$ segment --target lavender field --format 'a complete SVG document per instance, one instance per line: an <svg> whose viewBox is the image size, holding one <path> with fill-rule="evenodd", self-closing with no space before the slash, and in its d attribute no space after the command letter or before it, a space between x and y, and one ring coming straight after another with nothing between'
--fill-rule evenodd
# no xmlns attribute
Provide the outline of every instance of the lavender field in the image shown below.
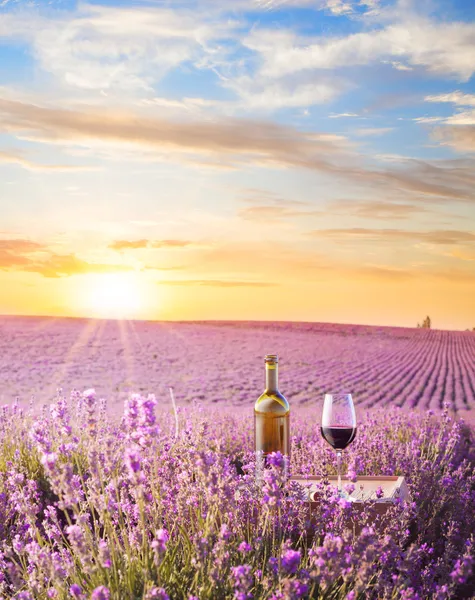
<svg viewBox="0 0 475 600"><path fill-rule="evenodd" d="M212 600L385 599L438 600L474 597L475 495L474 431L447 415L413 414L391 408L375 410L359 419L357 439L345 453L346 490L351 494L361 474L405 474L413 501L394 504L385 523L373 519L370 500L361 513L322 480L320 501L311 524L303 490L285 478L285 456L271 455L271 467L265 472L263 487L255 485L251 418L210 407L178 407L177 418L158 408L155 397L130 395L119 426L113 425L92 389L66 397L59 396L36 418L15 405L4 408L0 416L0 597L22 600L70 599L91 600ZM292 420L292 472L321 475L333 472L334 458L313 420L296 415Z"/></svg>
<svg viewBox="0 0 475 600"><path fill-rule="evenodd" d="M107 399L112 412L121 412L124 400L130 391L155 394L161 403L168 403L168 386L174 387L178 402L186 404L194 400L206 403L224 403L251 407L263 386L263 356L270 351L280 355L281 389L293 406L314 406L321 401L323 392L332 389L351 390L358 405L367 408L386 405L439 410L445 401L452 410L470 418L471 409L475 409L475 333L417 329L310 323L267 323L225 322L181 323L21 317L2 317L0 321L0 403L10 403L18 396L21 403L28 403L33 393L37 404L49 401L60 386L66 391L94 387L99 395Z"/></svg>
<svg viewBox="0 0 475 600"><path fill-rule="evenodd" d="M439 600L475 597L475 448L473 427L467 423L475 410L474 334L410 329L314 324L216 323L160 323L5 317L0 320L1 363L0 460L0 597L22 600L259 600L396 600ZM335 472L335 455L320 435L318 417L324 390L338 388L352 391L357 402L358 428L356 439L344 453L345 490L352 494L360 475L405 475L411 499L393 503L387 520L375 519L370 500L361 513L325 479ZM286 479L287 457L273 454L262 485L256 485L252 406L263 385L263 355L271 350L281 355L281 388L291 402L291 470L293 474L321 476L320 501L310 521L304 489ZM176 391L176 410L171 405L169 385Z"/></svg>

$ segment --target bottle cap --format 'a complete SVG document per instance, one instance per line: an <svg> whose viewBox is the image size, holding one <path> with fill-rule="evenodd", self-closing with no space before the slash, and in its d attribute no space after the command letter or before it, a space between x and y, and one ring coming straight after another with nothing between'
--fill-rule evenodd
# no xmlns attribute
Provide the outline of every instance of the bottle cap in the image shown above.
<svg viewBox="0 0 475 600"><path fill-rule="evenodd" d="M265 357L265 363L278 363L278 355L276 354L267 354Z"/></svg>

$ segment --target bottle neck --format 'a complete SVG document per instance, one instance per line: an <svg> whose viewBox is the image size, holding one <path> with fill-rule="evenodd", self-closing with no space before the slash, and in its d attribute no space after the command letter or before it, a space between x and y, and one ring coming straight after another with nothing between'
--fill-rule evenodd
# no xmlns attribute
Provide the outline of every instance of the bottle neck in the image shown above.
<svg viewBox="0 0 475 600"><path fill-rule="evenodd" d="M278 364L266 364L266 391L270 391L274 392L278 391Z"/></svg>

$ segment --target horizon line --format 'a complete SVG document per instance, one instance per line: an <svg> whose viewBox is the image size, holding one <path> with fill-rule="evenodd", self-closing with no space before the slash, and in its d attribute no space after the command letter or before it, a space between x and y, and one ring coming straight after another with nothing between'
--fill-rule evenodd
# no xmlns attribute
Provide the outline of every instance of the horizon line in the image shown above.
<svg viewBox="0 0 475 600"><path fill-rule="evenodd" d="M97 321L117 321L115 322L130 321L155 323L214 324L249 323L262 324L283 324L334 325L352 327L382 328L393 329L412 329L417 330L426 328L410 326L380 324L374 325L362 323L354 323L348 322L342 323L327 321L286 320L244 319L172 319L130 318L126 317L120 318L109 318L92 316L64 315L36 314L0 313L0 319L7 318L35 318L58 319L92 320ZM474 330L469 328L463 329L447 329L432 327L428 330L435 331L460 332L468 332L472 333Z"/></svg>

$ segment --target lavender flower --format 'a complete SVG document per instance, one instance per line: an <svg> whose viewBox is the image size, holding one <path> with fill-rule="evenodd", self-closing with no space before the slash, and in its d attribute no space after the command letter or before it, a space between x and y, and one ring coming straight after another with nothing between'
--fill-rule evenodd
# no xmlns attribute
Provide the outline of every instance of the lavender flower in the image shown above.
<svg viewBox="0 0 475 600"><path fill-rule="evenodd" d="M51 451L51 442L49 437L48 426L48 422L44 419L39 419L34 422L30 430L30 437L35 444L39 451L44 454L49 454Z"/></svg>
<svg viewBox="0 0 475 600"><path fill-rule="evenodd" d="M91 564L90 550L87 544L85 534L81 526L76 524L66 527L66 532L69 538L71 544L76 554L86 568L90 566Z"/></svg>
<svg viewBox="0 0 475 600"><path fill-rule="evenodd" d="M244 541L243 542L242 541L238 547L238 549L239 551L244 554L249 553L252 549L251 545Z"/></svg>
<svg viewBox="0 0 475 600"><path fill-rule="evenodd" d="M110 551L107 542L104 540L100 540L98 545L99 551L99 561L103 568L109 569L112 564L111 560Z"/></svg>
<svg viewBox="0 0 475 600"><path fill-rule="evenodd" d="M82 591L82 588L77 584L72 584L69 589L70 595L74 598L80 600L81 600L85 597Z"/></svg>
<svg viewBox="0 0 475 600"><path fill-rule="evenodd" d="M95 588L92 593L91 595L91 599L89 600L110 600L110 592L108 588L102 585L100 586Z"/></svg>
<svg viewBox="0 0 475 600"><path fill-rule="evenodd" d="M455 564L453 571L450 574L451 578L458 584L465 584L469 578L472 574L475 561L474 557L470 556L466 556L461 559L458 559Z"/></svg>
<svg viewBox="0 0 475 600"><path fill-rule="evenodd" d="M237 600L250 600L254 597L249 591L252 586L252 582L253 580L251 567L248 565L239 565L231 569L234 580L234 598Z"/></svg>
<svg viewBox="0 0 475 600"><path fill-rule="evenodd" d="M85 407L87 418L87 424L90 431L93 432L95 431L97 419L96 416L96 409L97 405L96 398L96 394L95 390L91 388L84 391L82 397L83 395L83 404Z"/></svg>
<svg viewBox="0 0 475 600"><path fill-rule="evenodd" d="M281 562L283 570L290 574L295 574L297 570L301 560L301 555L300 551L289 549L282 554L281 558Z"/></svg>
<svg viewBox="0 0 475 600"><path fill-rule="evenodd" d="M169 596L164 588L161 588L153 587L145 594L144 599L145 600L170 600Z"/></svg>
<svg viewBox="0 0 475 600"><path fill-rule="evenodd" d="M161 529L156 531L155 535L155 539L151 542L151 546L153 550L154 554L154 560L158 567L160 563L163 555L166 551L166 545L169 540L169 535L166 529Z"/></svg>
<svg viewBox="0 0 475 600"><path fill-rule="evenodd" d="M158 426L156 420L155 409L157 402L155 396L151 394L146 398L138 394L132 394L125 402L124 422L129 439L142 447L148 447L157 436L158 432Z"/></svg>
<svg viewBox="0 0 475 600"><path fill-rule="evenodd" d="M275 506L280 506L282 497L282 487L285 483L287 479L288 457L283 455L279 452L268 454L267 459L270 468L265 470L263 478L264 479L263 494L263 502L270 507Z"/></svg>
<svg viewBox="0 0 475 600"><path fill-rule="evenodd" d="M142 483L144 479L144 476L141 470L141 457L139 451L133 448L126 448L124 455L124 460L128 475L129 480L135 485Z"/></svg>

